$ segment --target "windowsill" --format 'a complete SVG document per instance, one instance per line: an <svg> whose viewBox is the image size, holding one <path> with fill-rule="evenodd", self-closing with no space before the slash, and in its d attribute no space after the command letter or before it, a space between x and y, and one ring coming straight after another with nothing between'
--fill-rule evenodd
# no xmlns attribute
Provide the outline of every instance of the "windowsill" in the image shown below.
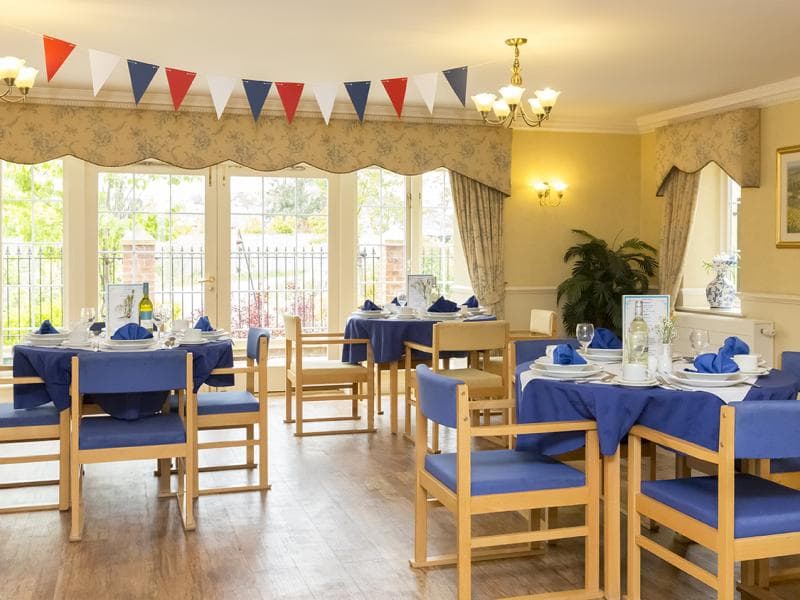
<svg viewBox="0 0 800 600"><path fill-rule="evenodd" d="M742 312L740 307L736 307L728 309L721 309L706 307L696 307L682 306L676 308L676 312L703 314L741 318L745 316Z"/></svg>

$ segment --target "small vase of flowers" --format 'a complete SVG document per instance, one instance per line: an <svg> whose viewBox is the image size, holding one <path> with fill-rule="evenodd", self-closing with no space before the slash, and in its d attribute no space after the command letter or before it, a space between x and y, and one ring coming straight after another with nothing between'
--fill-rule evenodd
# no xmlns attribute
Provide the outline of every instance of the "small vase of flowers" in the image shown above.
<svg viewBox="0 0 800 600"><path fill-rule="evenodd" d="M665 317L655 326L655 332L660 344L659 350L657 356L657 371L669 374L672 370L672 344L677 338L678 333L675 321L672 317Z"/></svg>

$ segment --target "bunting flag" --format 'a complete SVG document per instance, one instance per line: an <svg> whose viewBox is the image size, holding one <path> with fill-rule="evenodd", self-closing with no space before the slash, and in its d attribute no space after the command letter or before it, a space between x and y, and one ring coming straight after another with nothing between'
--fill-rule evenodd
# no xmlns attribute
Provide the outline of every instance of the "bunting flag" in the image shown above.
<svg viewBox="0 0 800 600"><path fill-rule="evenodd" d="M316 83L311 85L319 107L327 126L329 123L337 93L339 84L333 83Z"/></svg>
<svg viewBox="0 0 800 600"><path fill-rule="evenodd" d="M62 65L75 48L75 44L44 35L43 40L47 78L48 82L51 81Z"/></svg>
<svg viewBox="0 0 800 600"><path fill-rule="evenodd" d="M165 69L169 87L175 112L179 109L190 87L196 76L195 72L186 71L167 67Z"/></svg>
<svg viewBox="0 0 800 600"><path fill-rule="evenodd" d="M304 83L282 82L276 82L276 87L282 103L288 123L291 123L295 115L304 86Z"/></svg>
<svg viewBox="0 0 800 600"><path fill-rule="evenodd" d="M96 96L111 74L121 59L119 56L112 54L91 49L88 50L93 89L93 95Z"/></svg>
<svg viewBox="0 0 800 600"><path fill-rule="evenodd" d="M272 86L272 82L266 81L253 80L243 79L242 82L254 120L257 121L259 117L268 94Z"/></svg>
<svg viewBox="0 0 800 600"><path fill-rule="evenodd" d="M367 100L371 83L370 81L359 81L355 82L345 82L346 89L360 121L363 122Z"/></svg>
<svg viewBox="0 0 800 600"><path fill-rule="evenodd" d="M127 61L134 99L136 104L138 104L151 82L159 68L158 65L151 64L128 59Z"/></svg>
<svg viewBox="0 0 800 600"><path fill-rule="evenodd" d="M462 67L449 69L442 72L461 103L466 107L466 93L468 69L467 65Z"/></svg>
<svg viewBox="0 0 800 600"><path fill-rule="evenodd" d="M412 78L430 113L433 113L435 99L438 81L438 73L434 72L415 76Z"/></svg>
<svg viewBox="0 0 800 600"><path fill-rule="evenodd" d="M221 76L207 75L206 77L208 86L210 91L217 118L220 119L235 86L236 80L232 78Z"/></svg>
<svg viewBox="0 0 800 600"><path fill-rule="evenodd" d="M392 103L399 118L401 117L406 93L408 77L398 77L400 78L385 79L381 81Z"/></svg>

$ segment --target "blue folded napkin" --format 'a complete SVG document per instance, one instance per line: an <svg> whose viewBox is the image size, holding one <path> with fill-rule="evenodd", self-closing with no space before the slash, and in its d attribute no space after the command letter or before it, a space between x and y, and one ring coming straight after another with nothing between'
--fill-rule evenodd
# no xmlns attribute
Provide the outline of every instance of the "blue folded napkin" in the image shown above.
<svg viewBox="0 0 800 600"><path fill-rule="evenodd" d="M479 308L479 302L475 295L472 295L471 297L467 299L463 304L462 302L462 306L465 306L469 308Z"/></svg>
<svg viewBox="0 0 800 600"><path fill-rule="evenodd" d="M568 344L558 344L554 350L553 355L553 364L565 365L569 365L576 364L574 365L586 364L586 360L578 354L574 348Z"/></svg>
<svg viewBox="0 0 800 600"><path fill-rule="evenodd" d="M622 349L622 344L620 340L613 331L606 328L596 328L594 336L588 347L590 348L603 349Z"/></svg>
<svg viewBox="0 0 800 600"><path fill-rule="evenodd" d="M730 356L742 354L750 354L750 349L747 343L735 336L726 338L721 349L720 350L726 352Z"/></svg>
<svg viewBox="0 0 800 600"><path fill-rule="evenodd" d="M719 353L707 353L697 356L694 361L694 365L696 372L703 373L734 373L739 371L739 366L734 362L729 354L722 349ZM688 372L692 369L686 369Z"/></svg>
<svg viewBox="0 0 800 600"><path fill-rule="evenodd" d="M397 305L395 306L400 306L400 304L397 297L395 297L391 300L390 304Z"/></svg>
<svg viewBox="0 0 800 600"><path fill-rule="evenodd" d="M129 323L119 328L111 337L112 340L140 340L154 338L151 332L135 323Z"/></svg>
<svg viewBox="0 0 800 600"><path fill-rule="evenodd" d="M369 299L366 299L363 304L360 308L365 311L380 311L382 308Z"/></svg>
<svg viewBox="0 0 800 600"><path fill-rule="evenodd" d="M215 331L207 316L201 316L194 325L194 329L198 329L204 332L208 332Z"/></svg>
<svg viewBox="0 0 800 600"><path fill-rule="evenodd" d="M428 308L428 312L443 313L450 313L459 311L458 305L454 302L447 300L442 296L441 296Z"/></svg>
<svg viewBox="0 0 800 600"><path fill-rule="evenodd" d="M55 334L59 333L57 329L53 326L49 320L44 320L36 331L35 333L40 334Z"/></svg>

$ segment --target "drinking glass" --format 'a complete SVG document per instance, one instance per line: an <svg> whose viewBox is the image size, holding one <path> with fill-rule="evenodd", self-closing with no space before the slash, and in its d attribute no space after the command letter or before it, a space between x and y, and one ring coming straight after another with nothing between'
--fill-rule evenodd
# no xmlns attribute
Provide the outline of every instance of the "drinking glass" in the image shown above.
<svg viewBox="0 0 800 600"><path fill-rule="evenodd" d="M585 353L595 334L595 329L593 323L579 323L576 328L576 336L581 345L583 353L584 351Z"/></svg>
<svg viewBox="0 0 800 600"><path fill-rule="evenodd" d="M85 326L87 331L87 337L90 333L90 329L96 318L96 309L92 307L85 307L80 309L80 320L83 326Z"/></svg>
<svg viewBox="0 0 800 600"><path fill-rule="evenodd" d="M407 304L407 294L404 292L402 292L397 295L397 299L400 306L405 307Z"/></svg>
<svg viewBox="0 0 800 600"><path fill-rule="evenodd" d="M168 326L169 316L169 312L166 307L160 306L153 312L153 319L156 326L159 334L159 338L163 336L166 331Z"/></svg>
<svg viewBox="0 0 800 600"><path fill-rule="evenodd" d="M689 337L690 343L697 357L701 353L710 345L709 332L705 329L693 329L690 333Z"/></svg>

